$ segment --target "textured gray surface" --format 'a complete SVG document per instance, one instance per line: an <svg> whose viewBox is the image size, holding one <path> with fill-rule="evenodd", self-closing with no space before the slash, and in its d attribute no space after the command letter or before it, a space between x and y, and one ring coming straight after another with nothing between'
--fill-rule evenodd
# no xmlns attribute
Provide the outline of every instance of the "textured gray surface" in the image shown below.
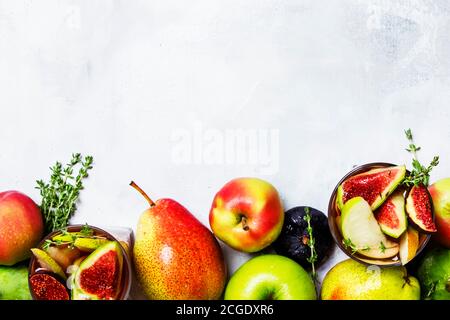
<svg viewBox="0 0 450 320"><path fill-rule="evenodd" d="M127 185L133 178L154 197L172 197L185 204L205 225L214 193L228 180L237 176L259 176L272 182L279 190L287 208L297 205L308 205L326 211L329 196L336 183L353 165L376 161L410 163L409 155L405 151L404 128L411 127L423 148L420 157L426 162L435 154L441 154L441 165L434 171L432 180L450 175L450 19L449 1L289 1L107 1L0 1L0 190L18 189L38 199L34 180L48 177L48 166L57 160L67 160L73 151L95 155L95 167L82 195L82 200L74 222L88 222L95 225L118 225L135 228L139 215L146 205L142 198ZM222 143L228 131L235 133L238 128L252 129L256 133L273 137L252 146L257 155L252 159L220 161L220 157L247 151L237 146L226 149ZM249 257L224 248L232 271ZM180 158L173 154L188 135L191 157ZM337 250L331 260L321 268L321 276L344 255ZM216 157L207 152L211 146L221 155ZM268 148L270 157L260 155L262 148Z"/></svg>

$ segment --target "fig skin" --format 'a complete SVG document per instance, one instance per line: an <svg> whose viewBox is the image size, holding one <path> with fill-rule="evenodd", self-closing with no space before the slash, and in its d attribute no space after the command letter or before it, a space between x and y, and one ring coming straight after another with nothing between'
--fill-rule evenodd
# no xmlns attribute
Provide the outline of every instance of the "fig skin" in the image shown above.
<svg viewBox="0 0 450 320"><path fill-rule="evenodd" d="M317 255L317 259L314 266L317 267L324 262L329 255L333 245L333 240L328 225L328 220L326 215L314 208L299 206L291 209L285 212L285 219L282 230L280 235L274 244L274 249L279 254L291 258L305 268L311 270L311 263L307 261L311 255L311 248L308 246L309 236L307 228L308 224L304 218L306 215L305 208L309 208L311 219L310 223L313 230L312 232L315 242L315 248Z"/></svg>

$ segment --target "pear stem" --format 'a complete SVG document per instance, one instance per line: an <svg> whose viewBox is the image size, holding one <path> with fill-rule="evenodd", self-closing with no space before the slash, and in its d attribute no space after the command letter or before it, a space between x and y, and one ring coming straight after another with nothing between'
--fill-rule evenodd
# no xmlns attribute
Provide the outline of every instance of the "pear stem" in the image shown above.
<svg viewBox="0 0 450 320"><path fill-rule="evenodd" d="M130 187L131 186L139 192L148 202L150 206L151 207L155 206L155 202L137 185L134 181L131 181L130 183Z"/></svg>

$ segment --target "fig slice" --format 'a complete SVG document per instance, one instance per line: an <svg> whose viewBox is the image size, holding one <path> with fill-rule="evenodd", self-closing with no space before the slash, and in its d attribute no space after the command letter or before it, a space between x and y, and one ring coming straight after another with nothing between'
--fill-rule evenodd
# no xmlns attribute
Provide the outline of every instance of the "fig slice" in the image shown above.
<svg viewBox="0 0 450 320"><path fill-rule="evenodd" d="M120 289L122 273L123 261L122 249L119 243L115 241L111 241L101 246L93 252L85 259L81 263L75 275L72 291L72 300L112 300L116 299L119 293Z"/></svg>
<svg viewBox="0 0 450 320"><path fill-rule="evenodd" d="M394 192L377 210L374 214L377 221L380 226L382 231L389 236L397 239L406 231L407 227L407 220L405 210L405 199L403 194L405 190L399 189Z"/></svg>
<svg viewBox="0 0 450 320"><path fill-rule="evenodd" d="M341 210L345 203L349 200L356 197L362 197L368 202L372 210L376 210L398 186L405 179L406 167L404 166L394 166L390 167L373 169L363 173L350 177L339 186L337 192L337 205Z"/></svg>
<svg viewBox="0 0 450 320"><path fill-rule="evenodd" d="M30 288L34 295L37 300L70 300L69 294L66 288L58 279L51 275L44 273L36 273L30 277Z"/></svg>
<svg viewBox="0 0 450 320"><path fill-rule="evenodd" d="M418 186L413 186L409 192L406 202L406 211L410 220L421 230L426 233L433 233L437 231L437 229L433 219L433 209L430 195L428 189L423 185L416 185Z"/></svg>

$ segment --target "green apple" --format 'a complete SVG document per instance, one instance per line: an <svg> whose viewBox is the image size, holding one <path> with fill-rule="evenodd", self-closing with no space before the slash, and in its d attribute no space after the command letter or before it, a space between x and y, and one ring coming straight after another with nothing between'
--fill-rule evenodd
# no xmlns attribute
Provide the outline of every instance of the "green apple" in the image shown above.
<svg viewBox="0 0 450 320"><path fill-rule="evenodd" d="M323 281L321 293L322 300L420 300L420 285L417 279L408 275L405 267L398 267L382 268L378 266L369 266L362 264L350 259L339 263L328 272Z"/></svg>
<svg viewBox="0 0 450 320"><path fill-rule="evenodd" d="M0 266L0 300L31 300L31 297L28 284L28 270L27 266L23 264L20 264L15 266L10 267L4 266Z"/></svg>
<svg viewBox="0 0 450 320"><path fill-rule="evenodd" d="M424 299L439 300L450 300L450 250L448 249L438 247L428 252L420 262L417 275L422 285Z"/></svg>
<svg viewBox="0 0 450 320"><path fill-rule="evenodd" d="M395 256L399 251L399 245L386 237L382 231L375 217L369 204L361 197L355 197L345 203L342 209L341 220L340 225L344 243L349 249L367 257L379 259L389 258Z"/></svg>
<svg viewBox="0 0 450 320"><path fill-rule="evenodd" d="M225 300L316 300L316 291L314 283L309 275L299 264L288 258L280 255L268 254L253 258L241 266L232 276L225 290Z"/></svg>

